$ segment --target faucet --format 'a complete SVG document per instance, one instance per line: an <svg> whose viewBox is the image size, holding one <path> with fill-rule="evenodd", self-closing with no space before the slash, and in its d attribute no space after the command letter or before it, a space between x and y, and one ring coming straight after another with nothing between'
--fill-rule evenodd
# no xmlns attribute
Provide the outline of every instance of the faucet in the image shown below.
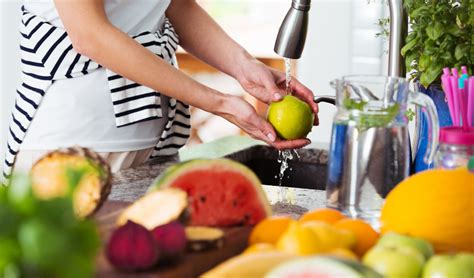
<svg viewBox="0 0 474 278"><path fill-rule="evenodd" d="M275 42L274 51L282 57L293 59L300 59L304 47L306 38L311 0L292 0L291 8L286 15L281 25ZM401 56L401 50L407 33L408 19L403 4L403 0L389 0L390 22L389 48L388 67L388 75L395 77L404 77L405 73L405 65Z"/></svg>

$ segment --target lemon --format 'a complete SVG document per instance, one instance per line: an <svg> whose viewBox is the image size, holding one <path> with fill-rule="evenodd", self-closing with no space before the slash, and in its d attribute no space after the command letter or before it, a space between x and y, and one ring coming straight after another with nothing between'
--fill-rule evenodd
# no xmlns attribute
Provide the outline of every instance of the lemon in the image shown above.
<svg viewBox="0 0 474 278"><path fill-rule="evenodd" d="M356 239L355 235L351 232L344 230L336 228L325 222L312 220L314 221L307 221L302 224L303 227L311 229L313 233L315 233L318 238L320 242L320 249L325 252L329 251L333 249L340 248L350 249L356 244Z"/></svg>
<svg viewBox="0 0 474 278"><path fill-rule="evenodd" d="M304 227L301 223L297 222L292 222L288 228L282 235L278 241L276 247L280 250L291 254L300 255L310 255L319 253L322 251L321 247L322 245L316 234L314 233L310 227Z"/></svg>
<svg viewBox="0 0 474 278"><path fill-rule="evenodd" d="M314 120L314 115L309 104L291 95L286 95L281 101L270 104L267 115L267 119L271 123L279 137L286 140L305 138L312 128Z"/></svg>

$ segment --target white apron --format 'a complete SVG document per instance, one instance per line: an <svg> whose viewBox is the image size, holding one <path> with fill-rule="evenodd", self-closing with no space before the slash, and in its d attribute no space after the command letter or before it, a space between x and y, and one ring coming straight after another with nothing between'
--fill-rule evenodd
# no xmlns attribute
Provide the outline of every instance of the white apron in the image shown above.
<svg viewBox="0 0 474 278"><path fill-rule="evenodd" d="M18 151L43 97L52 83L56 80L72 78L82 76L100 68L100 65L88 58L74 51L72 44L65 30L52 25L40 17L30 13L23 7L22 23L20 27L21 38L20 42L22 69L22 83L18 88L14 107L10 124L3 173L3 177L7 179L10 177ZM162 117L160 94L152 89L134 82L106 69L115 117L116 126L120 127ZM169 99L168 121L150 158L159 156L175 154L179 148L184 145L189 137L190 125L189 106L175 99ZM154 33L144 32L132 37L140 44L172 65L176 65L175 54L179 41L170 20L166 19L163 28Z"/></svg>

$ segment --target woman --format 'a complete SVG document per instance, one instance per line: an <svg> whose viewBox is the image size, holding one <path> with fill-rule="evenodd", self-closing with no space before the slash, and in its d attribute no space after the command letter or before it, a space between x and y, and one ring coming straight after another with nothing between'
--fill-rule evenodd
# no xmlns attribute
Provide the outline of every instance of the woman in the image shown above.
<svg viewBox="0 0 474 278"><path fill-rule="evenodd" d="M269 123L257 115L253 107L241 98L225 94L200 84L176 69L174 55L178 42L186 51L223 72L235 78L249 94L266 103L281 100L285 78L283 73L267 67L252 57L223 31L194 0L41 0L25 0L21 29L22 83L19 87L10 128L4 175L8 177L14 164L16 170L28 170L37 159L46 152L57 148L78 145L91 148L100 153L107 159L114 171L140 164L151 157L174 154L185 143L189 133L189 119L188 104L222 117L238 126L251 136L280 149L301 147L309 143L308 139L282 141L276 138L275 131ZM293 79L291 86L295 94L310 104L314 112L318 111L311 91Z"/></svg>

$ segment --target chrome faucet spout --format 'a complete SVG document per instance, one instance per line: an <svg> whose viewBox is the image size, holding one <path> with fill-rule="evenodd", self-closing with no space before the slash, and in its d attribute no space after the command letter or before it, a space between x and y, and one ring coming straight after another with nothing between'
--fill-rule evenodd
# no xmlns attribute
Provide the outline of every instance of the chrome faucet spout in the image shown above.
<svg viewBox="0 0 474 278"><path fill-rule="evenodd" d="M293 0L291 7L284 19L280 27L275 44L274 51L281 56L287 58L296 59L300 58L305 45L308 23L310 6L311 2L310 0Z"/></svg>

